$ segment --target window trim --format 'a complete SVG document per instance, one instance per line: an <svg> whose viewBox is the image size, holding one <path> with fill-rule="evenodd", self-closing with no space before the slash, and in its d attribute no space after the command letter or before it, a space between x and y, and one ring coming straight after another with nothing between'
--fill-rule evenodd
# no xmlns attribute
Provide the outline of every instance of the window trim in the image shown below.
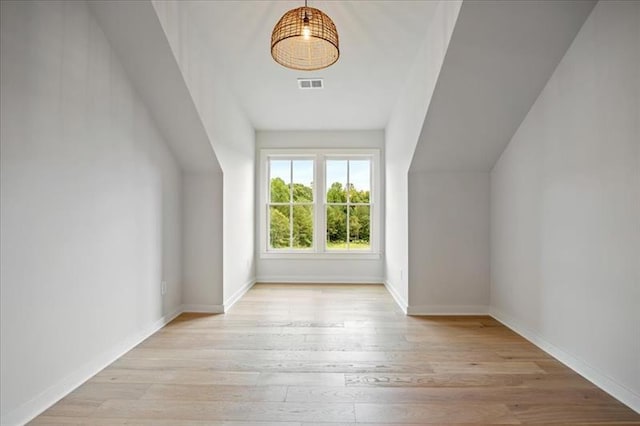
<svg viewBox="0 0 640 426"><path fill-rule="evenodd" d="M381 239L381 186L380 149L260 149L260 156L258 180L259 195L258 199L259 235L259 257L263 259L379 259L381 255L380 243ZM311 249L288 250L284 249L270 250L268 244L269 217L268 213L270 172L267 161L272 158L291 160L314 159L314 183L313 187L314 207L314 230L313 245ZM370 234L371 250L327 250L325 245L326 233L326 184L325 180L326 170L326 160L354 160L360 158L367 158L371 160L370 221Z"/></svg>

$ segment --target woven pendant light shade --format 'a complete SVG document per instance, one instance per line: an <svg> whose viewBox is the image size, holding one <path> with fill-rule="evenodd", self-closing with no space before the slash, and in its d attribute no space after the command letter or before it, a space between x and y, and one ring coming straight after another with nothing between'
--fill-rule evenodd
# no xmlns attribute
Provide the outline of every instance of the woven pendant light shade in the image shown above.
<svg viewBox="0 0 640 426"><path fill-rule="evenodd" d="M285 67L298 70L317 70L325 68L335 63L339 57L339 44L337 30L332 20L324 13L318 9L305 6L291 10L284 14L273 29L271 40L271 54L274 60Z"/></svg>

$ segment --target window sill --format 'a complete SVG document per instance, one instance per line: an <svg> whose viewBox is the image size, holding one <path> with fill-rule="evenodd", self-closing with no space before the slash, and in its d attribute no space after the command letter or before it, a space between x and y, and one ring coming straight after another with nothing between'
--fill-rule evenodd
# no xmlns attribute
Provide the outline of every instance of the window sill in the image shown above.
<svg viewBox="0 0 640 426"><path fill-rule="evenodd" d="M315 252L261 252L259 257L262 259L272 259L276 260L280 259L299 260L341 260L345 261L362 260L377 260L381 259L381 253L377 252Z"/></svg>

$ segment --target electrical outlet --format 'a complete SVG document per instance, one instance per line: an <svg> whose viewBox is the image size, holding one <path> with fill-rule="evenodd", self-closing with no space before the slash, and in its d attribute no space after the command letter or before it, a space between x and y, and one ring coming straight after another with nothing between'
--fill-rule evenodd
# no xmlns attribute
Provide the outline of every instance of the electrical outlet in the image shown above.
<svg viewBox="0 0 640 426"><path fill-rule="evenodd" d="M402 283L403 279L403 271L401 268L400 273L400 280Z"/></svg>
<svg viewBox="0 0 640 426"><path fill-rule="evenodd" d="M162 282L161 280L161 295L165 295L167 291L167 282L163 280Z"/></svg>

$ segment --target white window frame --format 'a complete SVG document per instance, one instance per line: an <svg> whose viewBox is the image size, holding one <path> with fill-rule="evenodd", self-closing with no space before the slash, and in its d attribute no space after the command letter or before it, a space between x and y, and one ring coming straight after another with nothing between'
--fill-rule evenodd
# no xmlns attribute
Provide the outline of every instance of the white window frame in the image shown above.
<svg viewBox="0 0 640 426"><path fill-rule="evenodd" d="M259 193L258 202L260 258L289 259L379 259L381 254L380 245L381 235L381 189L380 150L376 149L261 149L260 153L259 174ZM326 250L326 192L325 171L327 159L334 160L348 160L369 159L371 163L370 216L370 238L371 248L367 250ZM269 159L296 160L303 160L314 159L314 183L313 187L314 207L314 223L313 246L309 249L269 249L269 217L268 213L270 182Z"/></svg>

